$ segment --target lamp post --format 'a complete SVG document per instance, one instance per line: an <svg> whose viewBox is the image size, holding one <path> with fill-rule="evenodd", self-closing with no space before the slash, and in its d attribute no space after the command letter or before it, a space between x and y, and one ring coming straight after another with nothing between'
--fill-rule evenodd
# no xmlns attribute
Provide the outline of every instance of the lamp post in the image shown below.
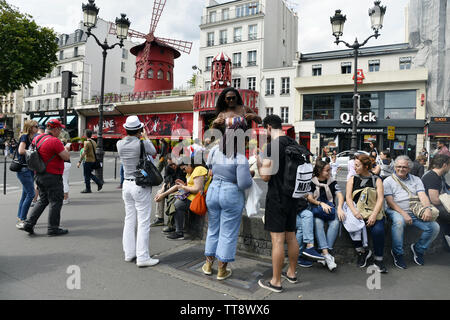
<svg viewBox="0 0 450 320"><path fill-rule="evenodd" d="M387 8L379 5L381 1L374 1L375 6L369 10L369 16L371 20L372 29L374 30L374 34L368 37L363 43L359 43L356 37L354 44L351 45L346 42L339 39L343 34L344 24L346 20L346 16L341 14L341 10L336 10L334 16L330 18L333 34L336 39L335 43L339 46L339 43L343 43L349 48L353 49L354 53L354 85L353 108L352 137L351 135L351 151L354 155L357 150L357 140L358 112L359 114L358 105L358 91L357 84L358 50L362 47L373 37L378 38L380 29L382 28L384 16Z"/></svg>
<svg viewBox="0 0 450 320"><path fill-rule="evenodd" d="M117 37L120 41L112 45L108 45L106 37L102 44L99 40L91 31L97 23L99 8L97 8L94 2L96 0L88 0L89 4L83 4L82 8L84 19L84 26L87 27L87 35L93 37L98 45L103 49L103 56L101 88L101 92L99 110L98 135L96 153L98 161L102 164L100 168L95 171L97 176L103 183L103 161L104 157L103 134L103 118L104 96L105 72L107 50L111 50L117 46L121 48L123 47L123 41L127 38L130 21L127 19L125 14L121 14L121 18L116 18L115 25L116 23L116 31Z"/></svg>

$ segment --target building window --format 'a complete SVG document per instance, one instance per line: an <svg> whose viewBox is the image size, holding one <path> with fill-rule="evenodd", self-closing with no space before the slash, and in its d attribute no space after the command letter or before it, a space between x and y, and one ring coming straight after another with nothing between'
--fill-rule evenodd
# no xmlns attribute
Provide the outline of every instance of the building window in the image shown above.
<svg viewBox="0 0 450 320"><path fill-rule="evenodd" d="M226 9L222 9L222 20L228 20L229 18L229 10L227 7Z"/></svg>
<svg viewBox="0 0 450 320"><path fill-rule="evenodd" d="M215 23L216 21L216 11L211 11L209 14L209 22L211 23Z"/></svg>
<svg viewBox="0 0 450 320"><path fill-rule="evenodd" d="M171 81L171 73L169 72L167 72L167 80L170 81Z"/></svg>
<svg viewBox="0 0 450 320"><path fill-rule="evenodd" d="M239 78L234 78L236 79L232 79L232 86L236 89L240 89L241 85L241 79Z"/></svg>
<svg viewBox="0 0 450 320"><path fill-rule="evenodd" d="M210 90L211 88L211 81L205 81L205 90Z"/></svg>
<svg viewBox="0 0 450 320"><path fill-rule="evenodd" d="M79 53L78 52L78 47L74 47L74 57L78 57Z"/></svg>
<svg viewBox="0 0 450 320"><path fill-rule="evenodd" d="M249 77L247 78L248 82L248 89L251 90L256 90L256 77Z"/></svg>
<svg viewBox="0 0 450 320"><path fill-rule="evenodd" d="M250 2L252 3L248 3L236 7L236 17L242 17L252 15L259 13L259 3L257 2Z"/></svg>
<svg viewBox="0 0 450 320"><path fill-rule="evenodd" d="M247 64L249 66L256 66L256 50L251 50L253 51L248 51Z"/></svg>
<svg viewBox="0 0 450 320"><path fill-rule="evenodd" d="M61 83L58 82L54 83L54 93L60 93L60 84Z"/></svg>
<svg viewBox="0 0 450 320"><path fill-rule="evenodd" d="M290 78L288 77L284 77L282 78L281 79L281 94L289 94L290 92Z"/></svg>
<svg viewBox="0 0 450 320"><path fill-rule="evenodd" d="M227 44L227 30L221 30L220 33L219 43L222 45L223 44Z"/></svg>
<svg viewBox="0 0 450 320"><path fill-rule="evenodd" d="M321 76L322 74L322 65L313 65L312 68L312 76Z"/></svg>
<svg viewBox="0 0 450 320"><path fill-rule="evenodd" d="M121 79L121 84L126 85L127 83L127 79L124 77L119 78Z"/></svg>
<svg viewBox="0 0 450 320"><path fill-rule="evenodd" d="M274 78L268 78L270 79L266 79L266 96L273 95L274 95L274 86L275 82Z"/></svg>
<svg viewBox="0 0 450 320"><path fill-rule="evenodd" d="M385 98L384 119L416 119L416 91L411 91L397 91L385 92Z"/></svg>
<svg viewBox="0 0 450 320"><path fill-rule="evenodd" d="M351 62L345 62L341 63L341 73L344 74L351 74Z"/></svg>
<svg viewBox="0 0 450 320"><path fill-rule="evenodd" d="M240 67L242 66L241 63L242 54L240 53L234 53L233 56L233 67Z"/></svg>
<svg viewBox="0 0 450 320"><path fill-rule="evenodd" d="M205 71L207 71L211 70L212 66L212 61L214 57L210 56L211 57L207 57L206 60L206 66Z"/></svg>
<svg viewBox="0 0 450 320"><path fill-rule="evenodd" d="M214 32L209 32L207 35L207 45L208 47L213 46L214 46Z"/></svg>
<svg viewBox="0 0 450 320"><path fill-rule="evenodd" d="M61 76L62 68L63 67L59 66L56 68L56 76Z"/></svg>
<svg viewBox="0 0 450 320"><path fill-rule="evenodd" d="M127 49L122 49L122 57L123 59L127 59L128 57L128 53Z"/></svg>
<svg viewBox="0 0 450 320"><path fill-rule="evenodd" d="M153 79L154 77L154 73L153 69L150 68L147 73L147 78L149 79Z"/></svg>
<svg viewBox="0 0 450 320"><path fill-rule="evenodd" d="M305 95L303 98L303 120L317 120L334 119L334 110L335 110L334 106L335 96L333 95Z"/></svg>
<svg viewBox="0 0 450 320"><path fill-rule="evenodd" d="M59 53L59 60L63 60L64 58L64 52L62 49Z"/></svg>
<svg viewBox="0 0 450 320"><path fill-rule="evenodd" d="M248 39L251 40L256 40L257 38L257 25L249 25L248 30Z"/></svg>
<svg viewBox="0 0 450 320"><path fill-rule="evenodd" d="M54 98L54 103L53 108L55 109L59 109L60 104L60 100L61 99L57 98L55 100Z"/></svg>
<svg viewBox="0 0 450 320"><path fill-rule="evenodd" d="M234 32L233 34L234 38L234 42L238 42L242 41L242 27L237 27L239 28L234 28Z"/></svg>
<svg viewBox="0 0 450 320"><path fill-rule="evenodd" d="M283 123L289 123L289 108L287 107L281 107L281 118Z"/></svg>
<svg viewBox="0 0 450 320"><path fill-rule="evenodd" d="M369 68L369 72L378 72L380 68L380 60L376 59L378 60L369 60L368 64Z"/></svg>
<svg viewBox="0 0 450 320"><path fill-rule="evenodd" d="M157 74L157 79L159 80L163 80L164 76L164 72L161 70L159 70Z"/></svg>
<svg viewBox="0 0 450 320"><path fill-rule="evenodd" d="M125 62L121 62L121 72L125 72L125 66L126 66Z"/></svg>
<svg viewBox="0 0 450 320"><path fill-rule="evenodd" d="M139 73L139 78L141 79L145 79L145 72L142 68Z"/></svg>
<svg viewBox="0 0 450 320"><path fill-rule="evenodd" d="M400 57L399 60L400 70L407 70L411 69L412 59L411 57Z"/></svg>
<svg viewBox="0 0 450 320"><path fill-rule="evenodd" d="M265 108L266 112L266 116L273 115L273 107L267 107Z"/></svg>

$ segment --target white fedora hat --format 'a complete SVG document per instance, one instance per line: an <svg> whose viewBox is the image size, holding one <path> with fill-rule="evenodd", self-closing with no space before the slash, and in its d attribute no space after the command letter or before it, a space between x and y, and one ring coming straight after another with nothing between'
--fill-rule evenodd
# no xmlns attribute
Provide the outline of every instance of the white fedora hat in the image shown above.
<svg viewBox="0 0 450 320"><path fill-rule="evenodd" d="M136 130L141 129L144 125L139 119L137 116L129 116L129 118L128 116L124 125L123 123L123 127L127 130Z"/></svg>

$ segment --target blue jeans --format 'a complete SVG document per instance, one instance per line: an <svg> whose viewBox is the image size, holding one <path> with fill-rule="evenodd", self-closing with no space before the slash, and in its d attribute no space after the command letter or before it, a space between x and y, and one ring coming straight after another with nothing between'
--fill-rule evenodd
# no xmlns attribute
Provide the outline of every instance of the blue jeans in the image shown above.
<svg viewBox="0 0 450 320"><path fill-rule="evenodd" d="M439 234L440 228L439 224L437 222L433 221L426 222L418 218L414 214L410 213L409 214L413 222L413 226L423 230L422 234L419 240L415 245L416 252L423 255L430 245L436 238ZM392 234L392 248L393 252L397 255L403 255L403 244L404 228L406 224L404 219L402 215L391 208L387 208L386 212L392 222L391 232Z"/></svg>
<svg viewBox="0 0 450 320"><path fill-rule="evenodd" d="M21 220L26 220L29 209L32 201L35 195L34 182L34 172L25 167L19 172L17 172L17 176L23 186L23 190L21 199L19 203L18 214L18 218Z"/></svg>
<svg viewBox="0 0 450 320"><path fill-rule="evenodd" d="M319 218L314 218L315 236L317 240L319 250L328 249L333 249L334 243L338 235L340 222L337 213L335 215L335 219L331 221L328 221L328 226L327 233L325 233L325 221Z"/></svg>
<svg viewBox="0 0 450 320"><path fill-rule="evenodd" d="M213 180L208 189L206 200L208 211L208 229L205 247L205 256L214 256L222 262L231 262L235 260L236 249L239 230L241 222L245 199L244 191L238 188L237 184L216 179Z"/></svg>
<svg viewBox="0 0 450 320"><path fill-rule="evenodd" d="M101 185L101 181L94 175L92 173L93 170L92 167L94 164L94 162L84 162L83 167L84 177L86 188L86 190L91 190L90 180L92 179L97 185Z"/></svg>
<svg viewBox="0 0 450 320"><path fill-rule="evenodd" d="M304 244L314 244L314 219L313 214L310 210L306 209L297 214L296 226L297 228L296 236L299 246L300 252L304 248Z"/></svg>

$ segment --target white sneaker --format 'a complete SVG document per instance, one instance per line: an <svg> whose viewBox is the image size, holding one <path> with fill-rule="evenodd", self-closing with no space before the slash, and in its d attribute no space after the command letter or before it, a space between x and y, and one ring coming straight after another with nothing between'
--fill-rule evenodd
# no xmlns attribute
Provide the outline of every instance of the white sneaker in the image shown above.
<svg viewBox="0 0 450 320"><path fill-rule="evenodd" d="M149 258L151 259L142 262L138 262L137 265L140 268L144 267L148 267L153 266L159 263L159 259L155 259Z"/></svg>
<svg viewBox="0 0 450 320"><path fill-rule="evenodd" d="M334 257L329 254L325 256L325 262L329 270L332 271L335 269L336 269L337 265L336 265Z"/></svg>
<svg viewBox="0 0 450 320"><path fill-rule="evenodd" d="M63 200L63 205L69 204L69 199L65 199L67 200Z"/></svg>

